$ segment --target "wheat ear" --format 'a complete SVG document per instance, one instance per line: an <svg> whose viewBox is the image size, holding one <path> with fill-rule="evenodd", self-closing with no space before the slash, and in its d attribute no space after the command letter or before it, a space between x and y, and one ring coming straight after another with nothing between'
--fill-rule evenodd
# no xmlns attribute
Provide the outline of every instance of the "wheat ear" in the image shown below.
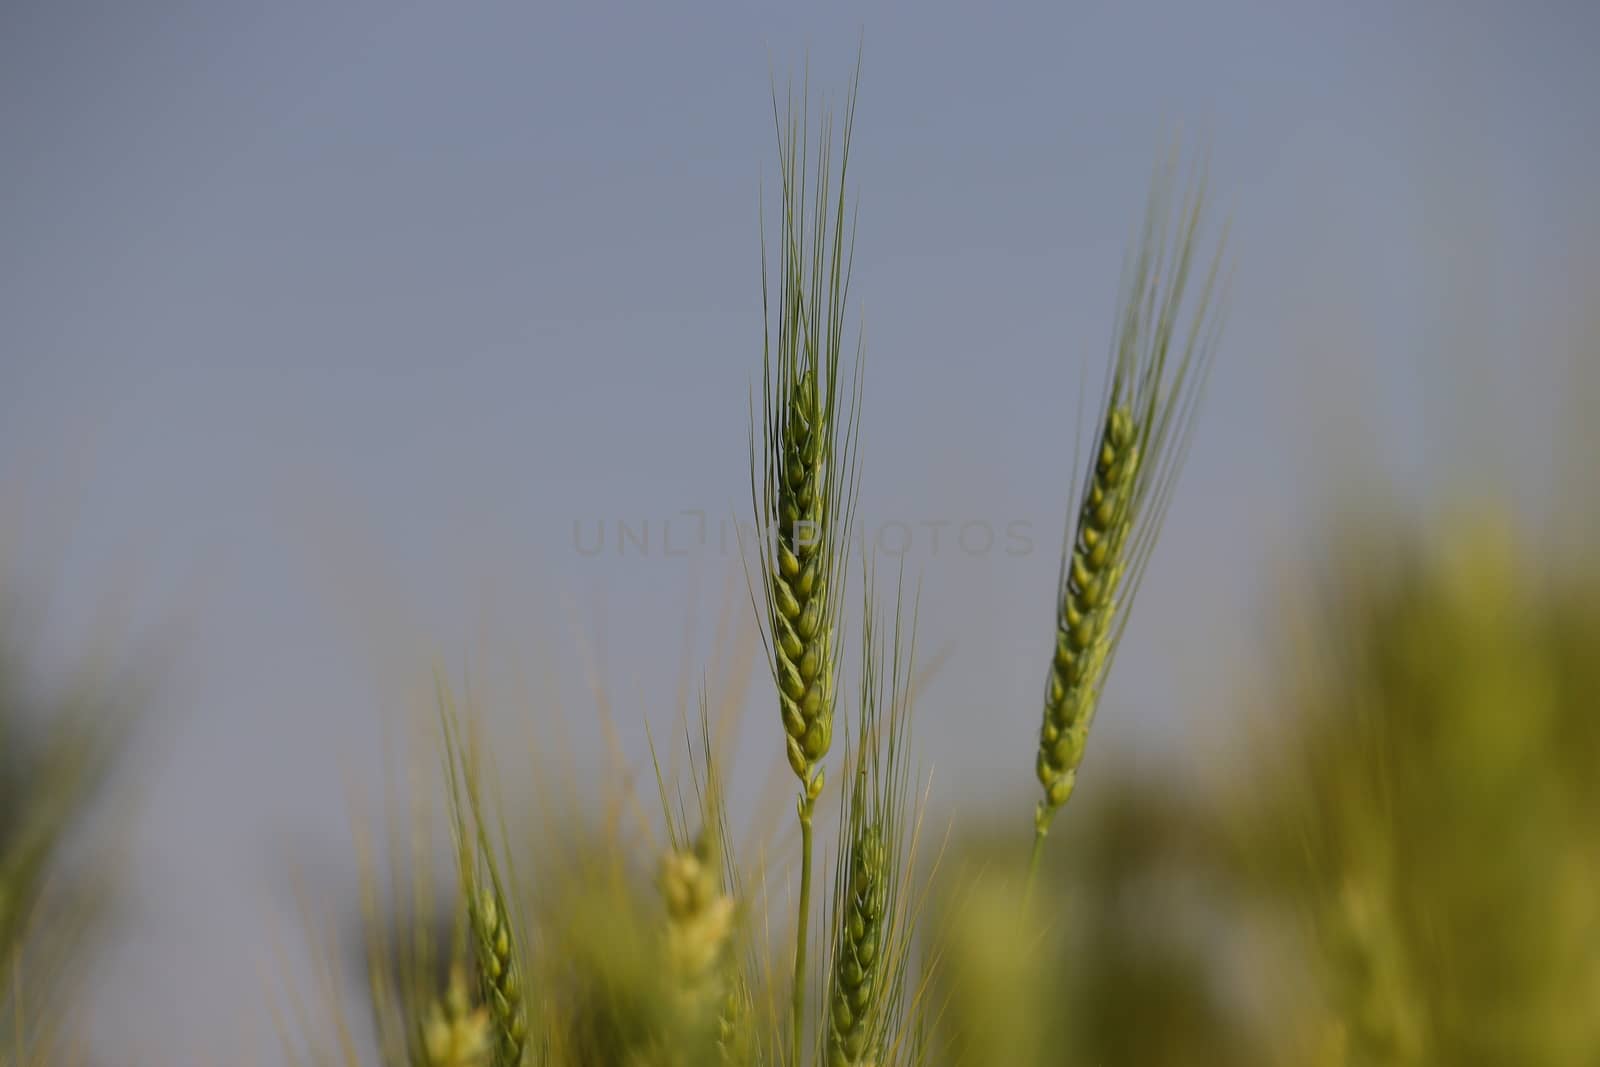
<svg viewBox="0 0 1600 1067"><path fill-rule="evenodd" d="M843 924L837 943L829 1008L829 1063L835 1067L862 1063L868 1031L868 1014L873 1009L881 962L880 953L886 897L886 861L881 825L864 825L851 845Z"/></svg>
<svg viewBox="0 0 1600 1067"><path fill-rule="evenodd" d="M1174 221L1170 213L1176 169L1174 160L1157 176L1149 201L1142 236L1126 274L1098 436L1078 497L1076 523L1064 553L1057 593L1056 643L1046 684L1036 769L1044 794L1036 808L1032 867L1036 867L1052 817L1072 794L1100 693L1187 448L1197 402L1207 375L1221 324L1214 299L1221 260L1221 245L1204 277L1194 308L1185 307L1184 297L1192 271L1205 190L1203 174L1192 180Z"/></svg>
<svg viewBox="0 0 1600 1067"><path fill-rule="evenodd" d="M768 323L763 349L762 435L751 434L752 491L760 532L763 603L758 605L777 692L788 762L801 784L797 805L802 845L793 993L792 1053L798 1063L802 1041L812 857L812 811L825 782L822 764L830 749L834 721L836 623L839 595L844 583L857 471L854 463L860 372L859 346L853 384L840 374L854 227L847 233L845 187L859 70L844 109L837 168L834 164L834 128L831 113L824 114L813 146L806 102L797 114L792 94L782 115L774 91L774 117L778 132L781 218L777 240L776 301L768 269L765 224L762 236L763 304Z"/></svg>
<svg viewBox="0 0 1600 1067"><path fill-rule="evenodd" d="M452 965L449 972L447 988L444 996L430 1004L424 1015L421 1030L422 1049L427 1067L487 1067L493 1050L491 1017L487 1007L473 1004L464 970L458 965Z"/></svg>
<svg viewBox="0 0 1600 1067"><path fill-rule="evenodd" d="M461 888L464 895L467 918L473 937L480 998L489 1010L494 1030L494 1054L490 1067L523 1067L527 1047L528 1025L523 986L523 969L502 873L491 843L481 801L480 760L472 738L463 736L462 724L443 682L438 687L446 750L446 764Z"/></svg>
<svg viewBox="0 0 1600 1067"><path fill-rule="evenodd" d="M730 849L724 791L713 740L707 692L700 693L697 741L685 724L685 743L696 804L693 816L679 788L674 805L673 788L662 770L653 739L649 747L669 838L657 882L666 906L665 975L675 1032L669 1035L680 1051L706 1058L714 1045L716 1059L729 1065L749 1062L747 995L736 952L738 874ZM698 832L693 831L691 818L698 820Z"/></svg>
<svg viewBox="0 0 1600 1067"><path fill-rule="evenodd" d="M667 911L666 946L667 978L679 1026L693 1039L714 1032L718 1013L724 1008L734 921L735 899L723 889L721 850L722 830L716 801L710 800L703 800L702 829L692 842L686 839L685 828L669 823L670 842L657 880ZM708 770L711 790L716 788L714 773Z"/></svg>
<svg viewBox="0 0 1600 1067"><path fill-rule="evenodd" d="M886 665L872 598L871 573L865 579L862 671L852 787L840 816L841 853L836 867L833 900L833 956L828 997L827 1056L830 1067L857 1067L882 1061L891 1032L897 1028L903 1008L909 925L900 905L908 828L914 823L905 756L910 708L909 681L914 667L915 627L903 642L901 600L896 599L892 662Z"/></svg>

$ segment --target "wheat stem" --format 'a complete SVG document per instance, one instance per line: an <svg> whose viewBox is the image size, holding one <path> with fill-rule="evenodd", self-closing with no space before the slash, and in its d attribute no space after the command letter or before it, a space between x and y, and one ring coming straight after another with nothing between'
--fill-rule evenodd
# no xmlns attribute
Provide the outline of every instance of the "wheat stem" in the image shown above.
<svg viewBox="0 0 1600 1067"><path fill-rule="evenodd" d="M1036 823L1027 871L1027 879L1026 883L1030 891L1036 878L1042 857L1044 844L1048 831L1047 826L1040 825L1036 818ZM1032 897L1025 899L1025 906Z"/></svg>
<svg viewBox="0 0 1600 1067"><path fill-rule="evenodd" d="M799 901L797 938L791 1007L793 1018L792 1047L792 1064L801 1064L804 1034L808 926L812 877L813 828L812 807L810 801L802 801L800 819L802 839L802 862Z"/></svg>

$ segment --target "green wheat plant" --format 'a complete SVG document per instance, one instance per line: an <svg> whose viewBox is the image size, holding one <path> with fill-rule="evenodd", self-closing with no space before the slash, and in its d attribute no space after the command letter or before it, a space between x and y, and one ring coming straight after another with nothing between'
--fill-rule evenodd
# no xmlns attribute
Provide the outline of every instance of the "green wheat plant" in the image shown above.
<svg viewBox="0 0 1600 1067"><path fill-rule="evenodd" d="M1098 426L1075 496L1078 510L1065 547L1057 587L1055 644L1046 683L1035 770L1044 794L1035 808L1033 862L1036 867L1054 815L1071 797L1104 684L1185 455L1195 413L1220 332L1217 298L1222 246L1208 262L1196 262L1205 197L1205 182L1196 178L1180 198L1175 165L1169 164L1153 185L1142 234L1126 274ZM1189 305L1185 301L1197 269L1200 293Z"/></svg>
<svg viewBox="0 0 1600 1067"><path fill-rule="evenodd" d="M846 181L855 110L854 84L845 105L836 150L833 115L825 111L813 136L805 91L798 111L792 94L781 113L773 96L779 148L779 221L773 251L777 267L769 271L764 228L762 264L763 302L768 328L763 344L761 431L751 435L752 488L759 534L760 605L788 763L801 784L797 807L802 843L791 1022L793 1059L798 1063L803 1040L815 805L825 785L824 762L831 748L837 692L838 613L848 567L851 525L858 474L856 452L862 362L858 346L853 376L842 366L855 227L847 206Z"/></svg>
<svg viewBox="0 0 1600 1067"><path fill-rule="evenodd" d="M938 1003L941 944L924 941L920 925L940 859L917 855L926 796L914 792L909 729L918 692L917 603L905 603L903 573L891 601L881 597L868 560L852 560L864 372L860 334L848 323L855 223L848 182L860 66L840 110L813 110L809 88L772 99L779 158L775 223L763 218L760 240L764 322L759 399L750 401L750 489L758 536L744 573L772 687L760 696L779 781L797 784L798 884L773 886L767 849L736 848L726 804L727 751L703 691L697 724L680 703L689 781L663 768L653 735L649 742L661 820L645 812L623 760L605 777L604 818L536 801L527 826L496 804L498 779L471 700L459 706L441 675L435 692L454 855L454 889L439 896L448 921L435 920L426 872L428 849L400 834L390 841L391 862L413 886L385 913L370 873L365 880L369 977L385 1067L696 1067L804 1067L919 1067L951 1061L938 1020L946 1011L980 1034L971 1005ZM1196 189L1170 218L1173 176L1157 181L1143 240L1130 268L1097 438L1056 598L1061 611L1038 768L1047 795L1038 812L1034 865L1051 815L1069 796L1100 685L1171 492L1215 340L1215 263L1204 274L1199 312L1185 309L1203 190ZM954 946L966 954L1028 912L1021 883L1007 883L983 905L993 922ZM971 1041L1023 1063L1049 1063L1053 1045L1017 1031L1010 1042ZM1031 945L1022 940L996 950L1016 966L974 974L1047 975ZM769 903L793 888L793 943L773 933ZM861 588L859 658L846 639L846 588ZM832 880L812 892L818 850ZM516 781L542 788L530 766L515 769ZM833 831L818 813L837 801Z"/></svg>

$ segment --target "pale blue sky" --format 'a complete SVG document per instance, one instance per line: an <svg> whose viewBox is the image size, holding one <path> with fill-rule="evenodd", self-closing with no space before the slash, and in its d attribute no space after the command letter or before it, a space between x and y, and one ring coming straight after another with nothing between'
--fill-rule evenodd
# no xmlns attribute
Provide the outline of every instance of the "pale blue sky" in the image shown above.
<svg viewBox="0 0 1600 1067"><path fill-rule="evenodd" d="M169 685L170 725L139 762L145 785L128 940L99 987L94 1032L106 1045L184 1034L179 1050L116 1064L216 1064L231 1035L265 1027L253 993L270 958L266 924L288 940L284 865L302 861L343 889L344 769L372 773L361 753L396 685L401 631L427 635L414 667L467 655L486 604L528 629L498 638L520 649L536 639L572 685L572 622L603 637L627 747L642 760L641 714L668 723L686 599L698 590L703 652L727 559L579 557L571 524L747 507L745 402L759 360L758 189L774 171L769 79L809 61L818 89L838 90L864 37L865 61L853 178L861 209L855 284L869 359L862 512L870 520L1032 522L1042 550L1020 558L911 554L924 579L923 639L955 653L925 707L919 737L946 793L1025 812L1080 372L1105 353L1121 254L1139 216L1152 163L1178 127L1209 140L1217 213L1232 215L1237 277L1226 339L1188 470L1140 604L1095 743L1151 762L1221 743L1231 660L1260 639L1258 606L1333 474L1348 460L1380 465L1402 487L1436 489L1445 452L1467 447L1488 485L1518 459L1546 470L1571 342L1596 279L1600 19L1589 4L1188 3L707 5L8 3L0 19L0 504L22 568L50 558L68 634L130 562L138 579L137 620L179 615L187 635ZM757 749L776 737L757 700L745 736Z"/></svg>

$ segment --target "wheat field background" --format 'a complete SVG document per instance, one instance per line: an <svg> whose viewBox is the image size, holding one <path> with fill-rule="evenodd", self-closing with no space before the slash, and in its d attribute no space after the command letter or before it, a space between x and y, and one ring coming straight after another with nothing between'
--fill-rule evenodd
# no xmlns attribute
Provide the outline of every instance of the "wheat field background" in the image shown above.
<svg viewBox="0 0 1600 1067"><path fill-rule="evenodd" d="M922 833L980 856L1007 832L1025 860L1063 525L1073 511L1074 443L1099 416L1084 389L1105 366L1123 257L1143 211L1152 167L1174 141L1206 147L1213 217L1230 221L1228 321L1188 457L1096 721L1091 755L1057 843L1113 882L1201 835L1167 810L1172 796L1225 793L1261 737L1253 715L1282 676L1285 608L1337 537L1415 521L1418 583L1403 604L1355 599L1370 627L1413 625L1464 658L1505 642L1447 621L1457 585L1512 588L1531 616L1550 609L1518 567L1584 559L1596 528L1600 246L1600 85L1592 68L1600 17L1586 4L1232 4L601 8L9 4L0 17L0 552L7 654L25 655L26 692L56 693L105 646L144 708L90 828L115 841L115 889L68 1023L95 1063L131 1067L289 1062L271 1012L288 987L315 999L324 954L350 965L340 982L360 1019L360 884L351 813L381 814L385 751L402 762L437 667L482 695L487 728L508 747L559 704L580 793L628 782L653 802L650 742L677 743L677 715L701 686L747 714L730 757L729 802L792 860L794 799L731 522L750 521L750 397L761 390L761 223L777 181L772 88L808 69L813 93L839 102L862 56L850 185L860 211L851 291L865 345L859 525L879 548L878 571L918 581L918 649L934 670L911 731L917 771L934 773ZM1074 1013L1175 1035L1202 1014L1176 993L1158 1019L1099 1004L1067 977ZM1083 888L1070 914L1106 936L1093 959L1118 958L1121 888ZM1094 1037L1072 1048L1078 1062L1183 1063L1181 1051ZM1395 1062L1430 1062L1403 1011L1385 1022ZM1546 1021L1545 1063L1579 1062L1585 1036ZM1250 958L1212 944L1209 959L1246 973L1224 982L1256 1014ZM1436 1033L1479 992L1437 978ZM1264 1061L1195 1025L1223 1063ZM341 940L307 938L307 900Z"/></svg>

